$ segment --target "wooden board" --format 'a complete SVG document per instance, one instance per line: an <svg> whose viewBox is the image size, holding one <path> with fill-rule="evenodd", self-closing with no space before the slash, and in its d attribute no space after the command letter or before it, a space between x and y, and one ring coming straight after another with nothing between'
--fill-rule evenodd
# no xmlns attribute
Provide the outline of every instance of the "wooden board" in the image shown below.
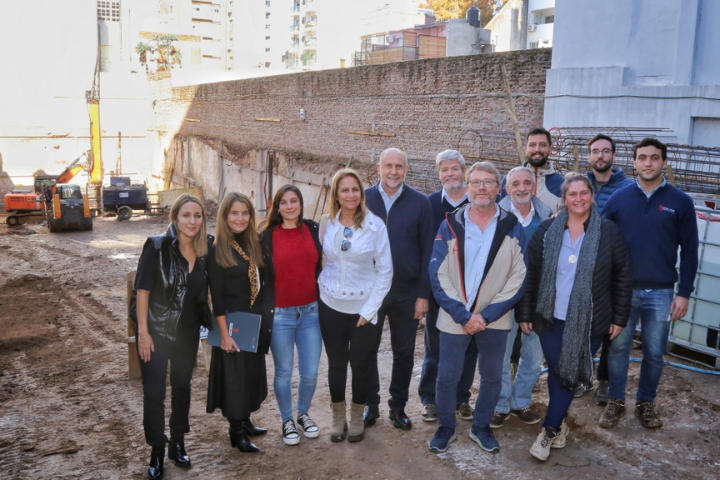
<svg viewBox="0 0 720 480"><path fill-rule="evenodd" d="M419 49L418 58L421 59L446 57L446 38L442 37L435 37L423 35L419 35Z"/></svg>
<svg viewBox="0 0 720 480"><path fill-rule="evenodd" d="M204 202L204 198L203 189L200 187L193 187L189 188L168 190L158 192L158 201L160 207L171 207L177 198L181 195L185 193L193 195L197 197Z"/></svg>

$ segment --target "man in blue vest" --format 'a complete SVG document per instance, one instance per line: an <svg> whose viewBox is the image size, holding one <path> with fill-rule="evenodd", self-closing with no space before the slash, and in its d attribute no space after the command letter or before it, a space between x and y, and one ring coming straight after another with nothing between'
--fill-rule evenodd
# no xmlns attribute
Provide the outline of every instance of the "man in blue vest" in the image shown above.
<svg viewBox="0 0 720 480"><path fill-rule="evenodd" d="M377 361L377 354L386 315L389 321L393 356L393 362L388 404L390 408L389 418L396 428L407 430L413 426L405 411L414 363L415 341L419 322L428 310L428 300L432 294L428 269L435 233L433 229L432 210L427 197L404 183L409 166L406 153L398 149L389 147L380 154L377 170L381 178L380 182L366 189L366 204L370 211L385 221L389 238L393 263L393 276L391 288L378 313L379 332L374 359L370 367L367 405L363 419L366 426L374 425L379 415L380 388Z"/></svg>
<svg viewBox="0 0 720 480"><path fill-rule="evenodd" d="M510 332L508 336L503 364L501 393L490 424L490 428L500 428L511 413L527 424L537 424L541 419L540 415L530 408L532 392L541 372L543 353L538 335L532 331L527 335L522 335L522 343L516 376L513 383L511 380L510 363L513 346L518 330L513 314ZM551 209L532 193L535 187L533 171L526 167L515 167L507 173L505 187L508 195L499 202L499 207L514 214L523 228L525 247L541 222L553 215Z"/></svg>

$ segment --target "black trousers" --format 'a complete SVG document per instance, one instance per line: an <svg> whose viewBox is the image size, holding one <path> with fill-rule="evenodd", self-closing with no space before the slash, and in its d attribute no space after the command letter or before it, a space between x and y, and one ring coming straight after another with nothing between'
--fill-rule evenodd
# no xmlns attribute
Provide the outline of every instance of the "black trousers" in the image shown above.
<svg viewBox="0 0 720 480"><path fill-rule="evenodd" d="M367 404L368 386L368 373L373 351L377 352L375 348L378 326L368 323L361 327L356 327L360 314L348 314L336 311L319 300L319 317L321 332L328 360L328 380L332 403L344 402L346 398L347 374L348 362L352 371L352 402L358 404Z"/></svg>
<svg viewBox="0 0 720 480"><path fill-rule="evenodd" d="M389 321L393 359L391 379L389 389L390 397L388 401L390 409L395 410L405 409L409 395L409 388L413 371L415 345L419 321L414 318L417 296L416 292L404 293L389 292L378 312L378 331L369 374L368 397L368 405L378 406L380 401L379 391L380 387L377 356L386 315Z"/></svg>
<svg viewBox="0 0 720 480"><path fill-rule="evenodd" d="M189 415L191 395L191 378L196 362L199 340L199 329L192 331L184 331L179 324L177 341L173 342L160 338L153 337L154 350L148 363L140 360L143 385L143 423L147 445L153 447L163 447L168 441L165 431L165 409L166 383L168 364L170 364L171 403L170 432L172 437L181 437L190 430L189 423Z"/></svg>

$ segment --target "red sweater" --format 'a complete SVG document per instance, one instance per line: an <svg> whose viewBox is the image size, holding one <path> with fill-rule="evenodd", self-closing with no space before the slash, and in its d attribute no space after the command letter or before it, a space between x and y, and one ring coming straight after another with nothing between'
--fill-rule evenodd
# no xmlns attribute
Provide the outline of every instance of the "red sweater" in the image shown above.
<svg viewBox="0 0 720 480"><path fill-rule="evenodd" d="M273 263L275 274L275 301L276 307L289 307L305 305L317 301L317 286L315 278L315 271L318 258L317 250L311 234L306 225L302 224L300 228L286 229L280 225L273 229L272 237Z"/></svg>

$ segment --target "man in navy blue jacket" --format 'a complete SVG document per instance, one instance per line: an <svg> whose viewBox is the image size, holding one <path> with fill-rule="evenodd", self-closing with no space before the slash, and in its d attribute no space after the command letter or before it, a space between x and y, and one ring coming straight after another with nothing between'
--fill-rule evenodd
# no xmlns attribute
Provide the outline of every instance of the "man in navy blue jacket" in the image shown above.
<svg viewBox="0 0 720 480"><path fill-rule="evenodd" d="M379 416L379 377L377 363L377 349L380 343L385 317L389 319L393 357L392 373L389 394L390 418L396 428L407 430L413 426L405 411L414 362L415 340L419 321L428 310L428 300L432 294L430 284L428 267L434 239L432 210L427 197L403 183L409 167L406 153L398 149L389 147L380 154L377 170L381 178L379 183L366 189L366 206L376 215L385 221L389 237L394 269L391 288L378 313L379 332L375 356L370 368L367 405L363 421L367 427L373 425Z"/></svg>
<svg viewBox="0 0 720 480"><path fill-rule="evenodd" d="M612 194L617 190L628 185L632 185L633 181L627 178L623 169L613 167L616 156L616 143L611 137L603 134L598 134L588 141L588 147L589 153L588 162L592 170L586 173L593 186L594 198L598 212L602 213L603 208ZM608 337L602 345L597 371L598 385L594 395L595 404L606 405L608 400L608 391L609 387L608 376L608 353L610 346L610 341ZM592 385L581 385L576 386L575 397L579 397L587 391L593 389Z"/></svg>
<svg viewBox="0 0 720 480"><path fill-rule="evenodd" d="M599 423L602 428L613 428L625 412L625 391L627 383L630 349L638 320L641 321L643 357L634 412L644 427L657 428L663 425L655 410L654 403L664 364L663 355L667 346L670 324L687 313L690 294L694 289L694 281L698 265L698 229L693 202L689 196L668 183L662 175L662 169L667 165L667 146L653 138L645 138L633 147L634 165L638 175L636 184L622 188L614 193L603 208L602 215L617 224L627 241L634 269L632 308L628 325L612 342L609 352L609 400ZM677 293L673 290L679 276L676 269L678 247L680 247L680 271Z"/></svg>
<svg viewBox="0 0 720 480"><path fill-rule="evenodd" d="M466 161L460 152L448 149L438 154L436 158L436 164L442 188L430 194L428 198L433 211L433 232L437 232L446 215L468 203L467 189L464 180ZM424 336L425 352L418 391L423 406L422 419L427 422L437 421L436 398L436 382L439 360L440 335L437 325L439 306L436 300L431 296L427 313ZM457 387L456 398L456 411L463 420L472 420L474 411L470 404L470 391L474 378L478 354L476 344L471 342L465 355L462 375Z"/></svg>

